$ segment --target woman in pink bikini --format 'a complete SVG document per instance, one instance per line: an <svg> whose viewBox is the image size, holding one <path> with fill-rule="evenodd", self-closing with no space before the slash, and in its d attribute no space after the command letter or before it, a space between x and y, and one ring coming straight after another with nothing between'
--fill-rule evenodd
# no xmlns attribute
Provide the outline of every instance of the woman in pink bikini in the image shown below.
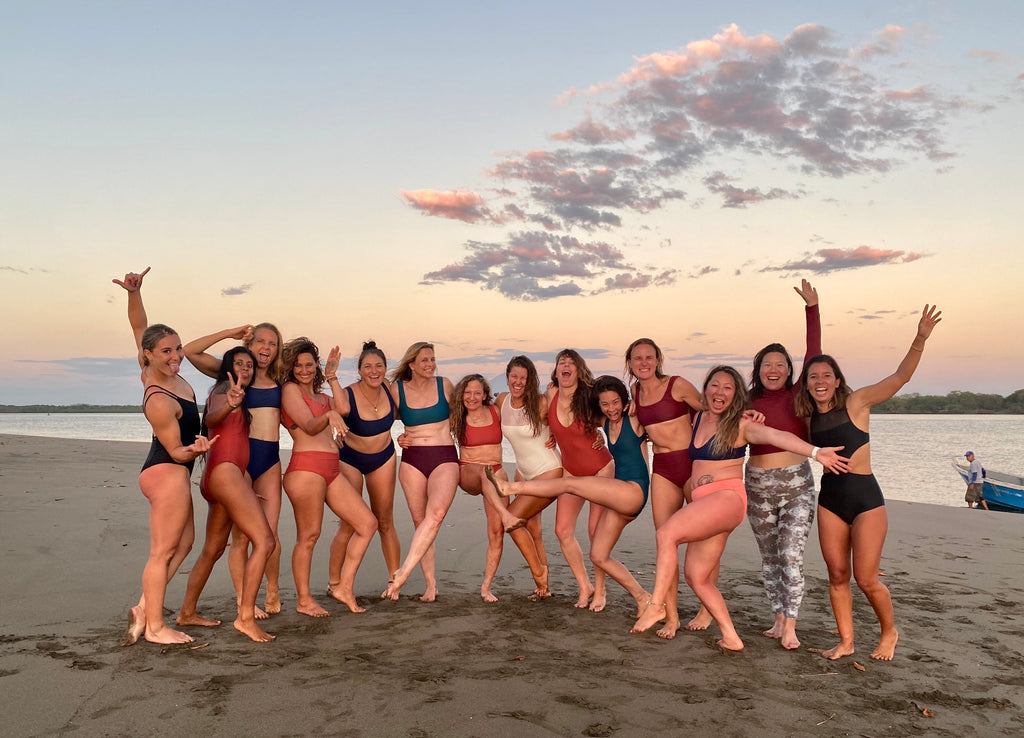
<svg viewBox="0 0 1024 738"><path fill-rule="evenodd" d="M316 344L302 337L288 342L282 350L287 377L282 389L281 419L293 440L293 450L284 478L284 488L293 506L296 524L296 542L292 556L292 566L297 595L297 612L314 617L325 617L331 614L312 598L309 582L312 554L321 532L325 502L336 515L352 526L354 532L347 548L342 577L332 595L354 612L365 611L356 602L353 590L356 571L377 528L376 520L359 493L340 474L338 443L343 442L346 428L330 397L320 392L325 380Z"/></svg>

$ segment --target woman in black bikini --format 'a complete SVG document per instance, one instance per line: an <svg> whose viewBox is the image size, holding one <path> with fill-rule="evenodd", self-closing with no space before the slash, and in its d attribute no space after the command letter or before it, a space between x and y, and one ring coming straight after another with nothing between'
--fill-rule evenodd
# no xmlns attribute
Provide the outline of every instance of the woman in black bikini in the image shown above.
<svg viewBox="0 0 1024 738"><path fill-rule="evenodd" d="M797 415L810 418L811 443L843 446L845 455L849 457L849 474L823 474L818 502L818 522L819 540L829 575L829 594L841 642L822 654L831 661L854 653L854 641L851 588L851 555L853 576L869 601L879 621L881 632L879 643L871 654L873 659L892 660L898 639L890 593L879 578L880 560L888 525L883 497L871 470L869 436L870 408L894 396L911 378L919 363L925 344L941 317L935 306L926 305L918 324L917 332L908 352L894 374L873 385L851 391L835 360L826 354L811 358L804 366L799 382L803 390L797 398Z"/></svg>
<svg viewBox="0 0 1024 738"><path fill-rule="evenodd" d="M142 596L136 606L131 608L128 628L121 645L132 645L141 635L151 642L164 644L187 643L194 640L186 633L168 628L163 618L163 605L167 585L190 550L194 539L194 530L190 480L195 459L205 453L213 442L200 435L200 421L194 391L179 374L184 355L179 335L166 325L156 324L147 327L147 318L141 295L141 287L148 268L141 273L127 273L123 280L111 280L128 292L128 317L135 338L144 389L143 410L153 429L151 449L139 477L139 487L150 503L150 551L142 576Z"/></svg>

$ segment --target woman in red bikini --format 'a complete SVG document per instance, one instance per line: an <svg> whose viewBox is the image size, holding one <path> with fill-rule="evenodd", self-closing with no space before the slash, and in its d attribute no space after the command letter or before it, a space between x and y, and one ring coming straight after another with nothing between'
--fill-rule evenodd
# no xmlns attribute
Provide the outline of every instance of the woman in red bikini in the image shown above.
<svg viewBox="0 0 1024 738"><path fill-rule="evenodd" d="M662 371L664 358L660 348L650 338L639 338L625 350L626 372L635 380L633 405L636 418L646 430L653 447L652 473L650 495L654 525L657 530L684 505L684 488L691 475L691 463L688 452L691 435L690 412L701 408L700 392L687 380L678 376L666 376ZM680 626L678 607L678 571L667 598L667 615L665 624L657 633L661 638L673 639ZM711 621L710 614L703 608L686 626L690 630L706 629Z"/></svg>
<svg viewBox="0 0 1024 738"><path fill-rule="evenodd" d="M254 355L245 347L234 347L224 354L217 380L207 399L203 424L218 438L208 455L200 489L209 506L204 548L191 569L183 603L177 619L179 625L217 626L221 621L201 617L196 611L197 602L213 568L224 552L233 524L237 525L252 545L252 552L245 564L234 628L258 643L273 640L256 622L256 599L267 561L275 547L274 536L246 471L249 460L249 411L243 406L246 388L252 383L256 361Z"/></svg>
<svg viewBox="0 0 1024 738"><path fill-rule="evenodd" d="M555 367L551 376L552 384L546 392L549 428L559 447L565 476L597 476L612 477L614 467L611 455L597 431L597 425L591 409L590 389L594 382L594 378L581 355L573 349L564 349L555 356ZM605 575L603 569L595 569L594 585L590 583L580 546L575 537L576 522L586 500L571 494L563 494L557 500L555 530L564 556L579 585L579 596L575 606L581 608L589 607L594 612L603 610L606 604ZM603 508L591 502L587 530L592 540Z"/></svg>
<svg viewBox="0 0 1024 738"><path fill-rule="evenodd" d="M341 476L338 449L345 436L346 428L330 397L320 392L325 380L316 344L303 337L287 342L282 355L288 374L282 390L281 420L293 439L293 451L284 478L284 487L293 507L296 524L296 542L292 556L292 566L296 587L298 612L313 617L325 617L331 614L312 599L309 582L312 554L321 532L325 502L333 512L352 526L354 532L347 548L341 581L334 589L334 598L347 605L352 612L364 612L355 599L353 588L357 569L376 530L376 520L359 493Z"/></svg>
<svg viewBox="0 0 1024 738"><path fill-rule="evenodd" d="M497 478L507 482L507 476L502 467L502 434L498 410L492 402L490 385L481 374L472 374L462 378L453 390L453 397L462 399L450 411L451 433L459 444L460 485L469 495L483 495L487 526L488 546L486 555L484 579L481 588L481 597L486 602L497 602L498 598L492 593L491 588L501 557L505 532L525 526L525 521L514 517L508 512L508 501L499 497L496 488L485 476L485 469L489 467Z"/></svg>

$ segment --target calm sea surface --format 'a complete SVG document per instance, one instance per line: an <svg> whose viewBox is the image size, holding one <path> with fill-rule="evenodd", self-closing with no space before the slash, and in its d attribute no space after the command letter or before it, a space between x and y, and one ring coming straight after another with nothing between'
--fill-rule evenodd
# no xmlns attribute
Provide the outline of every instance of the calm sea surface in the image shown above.
<svg viewBox="0 0 1024 738"><path fill-rule="evenodd" d="M974 450L985 468L1017 474L1024 473L1024 416L956 415L873 415L871 422L872 448L872 466L887 498L954 506L963 505L964 485L951 467L952 456L961 457L966 450ZM145 417L141 414L0 414L0 433L63 438L149 442L151 432ZM283 432L282 448L291 449L291 439ZM511 461L514 457L506 444L505 459ZM400 431L401 425L396 422L395 435Z"/></svg>

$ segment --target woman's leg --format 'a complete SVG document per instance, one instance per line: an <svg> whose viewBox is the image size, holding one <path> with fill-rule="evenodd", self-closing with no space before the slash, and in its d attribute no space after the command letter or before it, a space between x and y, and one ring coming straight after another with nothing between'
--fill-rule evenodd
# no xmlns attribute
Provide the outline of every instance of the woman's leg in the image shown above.
<svg viewBox="0 0 1024 738"><path fill-rule="evenodd" d="M277 614L281 609L279 586L280 563L282 548L278 531L282 502L282 487L281 464L277 463L253 482L253 489L260 503L275 540L275 546L266 563L265 574L267 583L264 609L267 614Z"/></svg>
<svg viewBox="0 0 1024 738"><path fill-rule="evenodd" d="M150 502L150 551L142 576L142 597L139 604L132 611L133 622L129 631L137 631L139 622L145 622L144 634L147 641L166 644L191 642L193 638L185 633L168 628L163 619L163 607L167 584L191 546L189 528L193 536L190 480L186 469L178 465L160 464L143 471L139 478L140 489Z"/></svg>
<svg viewBox="0 0 1024 738"><path fill-rule="evenodd" d="M393 580L381 597L397 600L401 588L417 564L421 565L426 583L425 591L419 601L430 602L436 600L437 588L435 576L434 543L445 516L453 501L459 480L459 465L453 462L445 462L435 467L428 478L410 464L400 464L399 478L408 502L415 529L409 552L401 567L393 575Z"/></svg>
<svg viewBox="0 0 1024 738"><path fill-rule="evenodd" d="M209 502L204 546L199 556L193 565L187 581L186 590L182 605L176 620L178 625L211 627L220 625L221 621L202 617L197 612L197 603L215 564L221 557L226 546L232 523L226 508L217 501Z"/></svg>
<svg viewBox="0 0 1024 738"><path fill-rule="evenodd" d="M864 592L875 612L880 625L880 639L870 658L882 660L891 660L898 640L898 633L894 623L894 612L889 591L879 578L880 559L888 527L886 509L882 506L862 513L855 518L852 527L853 574L859 588Z"/></svg>
<svg viewBox="0 0 1024 738"><path fill-rule="evenodd" d="M292 504L296 525L296 540L292 555L292 567L297 596L296 612L314 617L327 617L330 613L316 602L312 597L310 589L310 573L313 550L321 532L326 494L326 486L324 478L318 474L308 471L293 471L285 474L284 487Z"/></svg>
<svg viewBox="0 0 1024 738"><path fill-rule="evenodd" d="M366 610L357 604L354 593L354 581L360 564L377 529L377 522L370 509L363 500L361 493L348 483L340 474L327 488L326 501L329 508L352 528L353 532L347 547L338 586L334 587L331 593L335 599L347 605L351 612L360 613Z"/></svg>
<svg viewBox="0 0 1024 738"><path fill-rule="evenodd" d="M586 608L595 591L587 573L581 548L575 537L575 530L578 517L585 501L581 498L571 494L559 496L556 503L555 533L558 538L562 552L567 564L577 581L579 589L579 595L574 607L581 608Z"/></svg>
<svg viewBox="0 0 1024 738"><path fill-rule="evenodd" d="M806 545L814 519L815 497L813 477L807 463L806 476L802 481L802 489L798 486L788 490L796 493L791 498L785 501L779 512L778 535L783 606L783 630L780 637L783 648L793 650L801 646L796 634L796 623L805 588L804 575L804 557ZM794 485L801 485L801 479L794 479Z"/></svg>
<svg viewBox="0 0 1024 738"><path fill-rule="evenodd" d="M717 643L722 648L734 651L742 650L744 646L735 629L723 597L717 587L716 575L718 567L729 533L723 532L704 540L698 540L688 543L684 564L685 580L718 624L723 636Z"/></svg>
<svg viewBox="0 0 1024 738"><path fill-rule="evenodd" d="M599 520L590 551L590 558L595 567L600 569L622 586L637 601L637 611L635 617L639 617L641 610L652 597L640 585L625 566L611 556L612 549L619 539L625 526L634 519L606 508ZM639 490L639 486L634 483L621 483L631 485Z"/></svg>
<svg viewBox="0 0 1024 738"><path fill-rule="evenodd" d="M483 506L486 518L486 531L488 542L486 554L484 576L480 591L483 602L497 602L498 598L492 593L492 585L502 556L505 531L505 524L493 505L485 501Z"/></svg>
<svg viewBox="0 0 1024 738"><path fill-rule="evenodd" d="M782 564L780 548L780 522L778 501L773 488L773 473L777 470L765 470L747 467L745 482L748 496L747 517L760 553L763 586L771 607L774 619L773 626L762 634L772 638L782 638L785 625Z"/></svg>
<svg viewBox="0 0 1024 738"><path fill-rule="evenodd" d="M401 562L401 545L394 521L393 511L396 479L397 457L393 456L384 465L366 475L365 480L371 509L377 521L377 527L383 556L389 573L398 568Z"/></svg>
<svg viewBox="0 0 1024 738"><path fill-rule="evenodd" d="M683 507L684 499L682 489L659 474L653 474L651 481L650 499L654 525L658 529ZM676 569L671 575L670 583L663 598L656 600L666 604L667 612L664 625L656 632L659 637L667 639L674 638L681 625L678 609L678 587L679 583L678 560L678 551L676 551Z"/></svg>
<svg viewBox="0 0 1024 738"><path fill-rule="evenodd" d="M833 660L854 653L854 637L852 607L852 595L850 590L851 526L834 513L819 505L818 510L818 522L819 540L823 557L827 567L829 579L829 596L841 642L822 654L828 659Z"/></svg>

